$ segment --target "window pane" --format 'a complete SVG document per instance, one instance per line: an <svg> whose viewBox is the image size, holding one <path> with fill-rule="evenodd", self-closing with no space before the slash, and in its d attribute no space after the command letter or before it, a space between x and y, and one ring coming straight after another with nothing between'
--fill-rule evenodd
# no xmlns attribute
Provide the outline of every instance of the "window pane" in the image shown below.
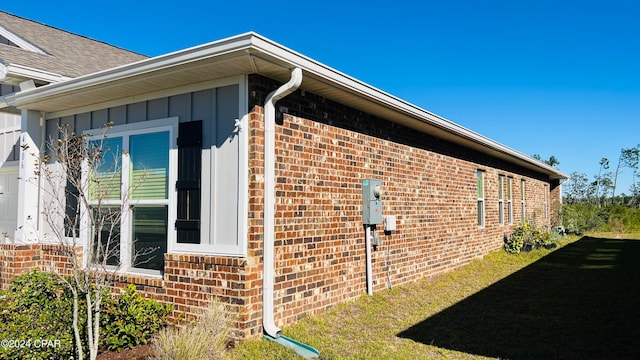
<svg viewBox="0 0 640 360"><path fill-rule="evenodd" d="M167 199L168 195L169 155L169 132L159 132L139 135L134 135L130 137L129 153L131 158L132 168L130 187L131 186L133 199Z"/></svg>
<svg viewBox="0 0 640 360"><path fill-rule="evenodd" d="M512 202L509 201L508 204L508 218L509 224L512 224L513 222L513 215Z"/></svg>
<svg viewBox="0 0 640 360"><path fill-rule="evenodd" d="M484 224L484 202L482 201L478 201L477 204L477 210L478 224L479 226L483 226Z"/></svg>
<svg viewBox="0 0 640 360"><path fill-rule="evenodd" d="M89 187L89 196L90 200L116 200L121 198L121 169L122 137L106 138L89 142L89 168L91 172Z"/></svg>
<svg viewBox="0 0 640 360"><path fill-rule="evenodd" d="M504 176L500 175L498 181L498 197L499 199L503 199L503 193L504 195L503 188Z"/></svg>
<svg viewBox="0 0 640 360"><path fill-rule="evenodd" d="M94 239L91 256L93 263L100 264L118 266L120 263L120 208L111 207L93 211L93 219Z"/></svg>
<svg viewBox="0 0 640 360"><path fill-rule="evenodd" d="M139 268L159 270L163 268L164 261L163 256L167 249L167 244L168 206L135 206L133 209L132 231L133 247L133 266Z"/></svg>
<svg viewBox="0 0 640 360"><path fill-rule="evenodd" d="M477 194L478 198L484 198L483 179L483 172L481 171L477 171Z"/></svg>

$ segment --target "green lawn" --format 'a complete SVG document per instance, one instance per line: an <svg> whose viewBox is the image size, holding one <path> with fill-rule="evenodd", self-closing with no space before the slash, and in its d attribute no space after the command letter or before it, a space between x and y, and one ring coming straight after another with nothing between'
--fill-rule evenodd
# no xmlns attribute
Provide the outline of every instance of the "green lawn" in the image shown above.
<svg viewBox="0 0 640 360"><path fill-rule="evenodd" d="M376 293L372 298L364 295L356 301L339 305L317 316L310 317L283 329L283 334L319 349L322 359L476 359L489 358L512 359L617 359L640 358L640 254L640 236L608 237L600 233L578 239L565 239L555 251L537 250L525 254L511 255L498 251L457 270L408 285ZM228 355L233 359L296 359L297 355L286 351L279 346L263 340L250 340L240 344Z"/></svg>

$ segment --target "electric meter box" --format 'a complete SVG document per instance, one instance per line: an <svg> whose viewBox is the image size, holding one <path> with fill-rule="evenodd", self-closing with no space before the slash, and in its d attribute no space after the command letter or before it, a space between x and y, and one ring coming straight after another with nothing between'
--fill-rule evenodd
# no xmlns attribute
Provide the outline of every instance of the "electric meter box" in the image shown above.
<svg viewBox="0 0 640 360"><path fill-rule="evenodd" d="M383 223L382 210L382 181L375 179L364 179L362 183L362 191L363 209L362 213L363 217L363 224L368 225Z"/></svg>

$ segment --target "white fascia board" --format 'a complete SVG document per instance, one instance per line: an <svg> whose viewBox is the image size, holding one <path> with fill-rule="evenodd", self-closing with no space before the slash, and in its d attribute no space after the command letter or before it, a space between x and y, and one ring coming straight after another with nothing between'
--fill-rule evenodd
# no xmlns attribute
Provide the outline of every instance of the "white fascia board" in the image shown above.
<svg viewBox="0 0 640 360"><path fill-rule="evenodd" d="M17 64L8 64L6 65L0 64L0 82L5 82L15 84L28 80L43 81L41 82L52 83L60 82L71 79L62 75L42 70Z"/></svg>
<svg viewBox="0 0 640 360"><path fill-rule="evenodd" d="M364 97L381 104L454 134L497 151L519 159L555 174L560 178L567 178L568 175L542 162L455 123L432 113L383 91L291 50L281 45L255 34L253 45L263 52L292 64L291 68L299 67L308 72L325 79L330 83L346 88Z"/></svg>
<svg viewBox="0 0 640 360"><path fill-rule="evenodd" d="M251 43L252 32L182 50L124 65L83 76L63 82L50 85L22 93L16 100L17 106L32 103L42 99L93 86L97 86L119 80L148 73L195 61L218 56L249 48Z"/></svg>

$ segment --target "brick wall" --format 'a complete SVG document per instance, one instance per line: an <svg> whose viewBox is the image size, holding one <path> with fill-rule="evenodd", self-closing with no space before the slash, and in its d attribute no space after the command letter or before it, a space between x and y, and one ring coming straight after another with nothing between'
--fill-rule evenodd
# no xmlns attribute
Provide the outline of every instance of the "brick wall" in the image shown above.
<svg viewBox="0 0 640 360"><path fill-rule="evenodd" d="M362 179L379 178L383 183L383 214L397 216L397 231L385 236L381 228L377 232L384 242L372 254L373 285L375 291L399 285L455 268L500 247L503 238L521 219L521 180L525 181L526 217L540 225L551 224L557 215L560 186L533 172L345 106L299 90L279 102L276 108L285 113L276 129L275 317L278 326L287 325L303 317L361 296L366 290L364 231L361 214ZM256 337L262 333L263 161L263 105L266 94L281 84L253 74L249 81L249 148L248 249L246 258L179 254L166 254L163 278L138 275L122 275L114 280L114 288L121 288L131 282L145 295L176 306L175 318L194 319L215 297L225 301L237 315L235 325L237 337ZM0 245L0 286L7 287L11 278L36 267L68 273L70 266L59 245ZM499 225L498 220L498 175L513 179L513 225ZM477 225L477 196L476 173L484 170L486 219L484 228ZM545 198L548 210L545 216ZM505 194L505 219L507 214Z"/></svg>
<svg viewBox="0 0 640 360"><path fill-rule="evenodd" d="M287 113L276 130L276 228L275 255L275 316L277 325L285 325L343 301L354 299L366 291L364 231L361 218L361 183L364 178L380 178L383 183L383 214L397 216L397 230L388 237L377 231L384 243L372 254L373 284L375 291L387 288L389 279L394 286L455 268L500 247L504 235L510 232L513 226L498 224L498 174L513 178L513 211L514 225L521 221L520 180L525 180L526 217L541 225L550 224L552 206L544 217L545 184L549 192L549 181L533 172L353 109L300 90L277 103L276 108ZM260 259L262 224L262 168L263 104L265 95L280 85L257 75L250 78L251 109L250 120L250 249L249 256ZM485 174L486 226L477 226L477 199L476 170L483 170ZM557 197L559 187L551 187ZM554 204L550 195L546 202Z"/></svg>
<svg viewBox="0 0 640 360"><path fill-rule="evenodd" d="M34 268L38 268L41 263L41 258L40 245L28 245L6 244L0 244L0 288L5 289L9 287L12 278L25 273Z"/></svg>
<svg viewBox="0 0 640 360"><path fill-rule="evenodd" d="M255 281L260 271L253 268L246 259L210 256L202 256L182 254L165 254L165 278L128 274L117 275L112 278L112 286L116 293L128 284L134 284L143 295L162 302L174 304L173 321L188 321L194 319L206 309L211 301L216 298L228 304L230 310L237 315L234 326L237 330L235 335L240 338L254 335L259 319L248 317L247 305L250 299L254 302L258 289L247 289L246 285ZM55 272L62 275L70 275L72 266L69 260L69 249L56 244L34 244L30 245L0 244L0 288L4 289L8 288L13 278L34 269ZM82 262L82 247L76 247L77 261ZM247 276L247 268L251 273Z"/></svg>
<svg viewBox="0 0 640 360"><path fill-rule="evenodd" d="M68 258L74 251L56 244L0 244L0 289L5 289L9 287L13 278L28 272L33 269L36 269L55 272L64 276L71 274L72 266ZM82 247L76 249L76 259L80 264L82 261Z"/></svg>

